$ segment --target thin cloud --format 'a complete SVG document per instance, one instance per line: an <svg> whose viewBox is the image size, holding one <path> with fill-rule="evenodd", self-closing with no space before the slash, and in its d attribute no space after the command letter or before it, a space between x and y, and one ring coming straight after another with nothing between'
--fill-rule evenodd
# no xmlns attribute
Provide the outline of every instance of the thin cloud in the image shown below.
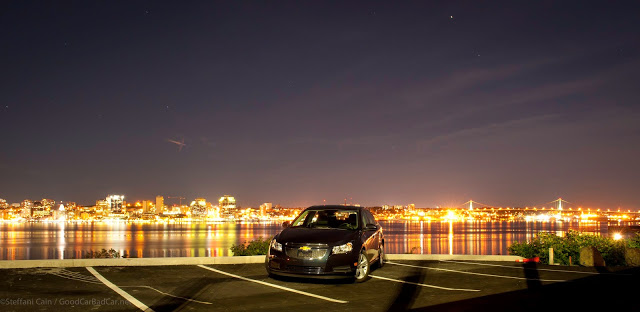
<svg viewBox="0 0 640 312"><path fill-rule="evenodd" d="M440 135L428 139L416 141L416 146L419 151L423 151L437 144L444 144L456 142L480 136L484 137L498 130L503 131L527 127L543 122L555 119L561 116L557 114L549 114L543 115L511 120L499 123L494 123L483 126L463 129Z"/></svg>
<svg viewBox="0 0 640 312"><path fill-rule="evenodd" d="M507 65L496 68L477 68L470 70L463 70L457 71L435 81L422 81L407 87L401 96L409 107L414 108L419 108L427 106L432 103L436 103L441 101L464 93L479 86L523 75L528 72L553 63L558 60L545 59L533 61L523 64Z"/></svg>

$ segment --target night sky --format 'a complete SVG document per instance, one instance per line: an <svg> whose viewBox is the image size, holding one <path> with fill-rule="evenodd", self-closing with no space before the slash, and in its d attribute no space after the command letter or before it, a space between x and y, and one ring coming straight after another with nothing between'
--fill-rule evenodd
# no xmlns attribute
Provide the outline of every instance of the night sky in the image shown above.
<svg viewBox="0 0 640 312"><path fill-rule="evenodd" d="M470 199L496 206L542 205L559 197L584 207L640 209L640 3L636 1L529 1L481 2L430 1L399 3L341 1L249 2L177 1L170 3L135 1L3 1L0 5L0 197L10 202L44 198L90 204L109 194L124 194L127 200L152 199L157 195L207 198L215 203L222 194L232 194L244 208L270 202L289 207L348 202L371 205L415 203L417 207L456 206Z"/></svg>

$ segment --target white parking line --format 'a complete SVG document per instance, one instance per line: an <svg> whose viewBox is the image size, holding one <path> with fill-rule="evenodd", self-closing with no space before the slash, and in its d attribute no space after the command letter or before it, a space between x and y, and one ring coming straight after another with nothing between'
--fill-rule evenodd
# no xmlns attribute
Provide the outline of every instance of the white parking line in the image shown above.
<svg viewBox="0 0 640 312"><path fill-rule="evenodd" d="M484 276L502 278L512 279L525 280L534 280L548 282L566 282L566 280L561 280L541 279L537 279L522 277L518 277L498 275L489 274L472 272L456 270L437 268L428 267L412 265L405 264L392 262L388 262L386 263L397 265L410 267L426 269L458 273L465 274Z"/></svg>
<svg viewBox="0 0 640 312"><path fill-rule="evenodd" d="M464 289L450 288L432 285L419 283L410 282L401 280L388 278L379 276L370 275L370 277L385 280L402 283L409 284L426 287L440 289L454 291L461 291L476 292L481 290L471 289Z"/></svg>
<svg viewBox="0 0 640 312"><path fill-rule="evenodd" d="M595 275L600 275L604 274L611 275L632 275L630 274L607 273L592 272L588 272L568 270L551 269L537 268L524 268L524 269L531 270L545 271L560 272ZM450 260L439 260L442 262L447 262L465 264L470 264L484 266L490 266L510 268L522 270L523 267L512 266L506 265L488 264L482 263L467 262Z"/></svg>
<svg viewBox="0 0 640 312"><path fill-rule="evenodd" d="M147 312L153 312L153 310L117 286L105 278L99 273L91 267L85 267L91 273L99 280L107 286L123 297L141 310Z"/></svg>
<svg viewBox="0 0 640 312"><path fill-rule="evenodd" d="M243 280L256 283L267 286L283 290L299 294L324 300L337 303L348 303L348 301L339 300L310 293L294 289L289 288L282 286L265 282L264 281L256 280L251 279L237 275L229 273L209 267L202 265L198 265L199 267L221 274L229 276Z"/></svg>
<svg viewBox="0 0 640 312"><path fill-rule="evenodd" d="M143 285L139 286L122 286L121 284L120 288L146 288L157 292L163 295L168 296L186 301L209 305L213 304L214 303L203 301L201 301L193 299L182 297L170 294L159 290L150 286Z"/></svg>

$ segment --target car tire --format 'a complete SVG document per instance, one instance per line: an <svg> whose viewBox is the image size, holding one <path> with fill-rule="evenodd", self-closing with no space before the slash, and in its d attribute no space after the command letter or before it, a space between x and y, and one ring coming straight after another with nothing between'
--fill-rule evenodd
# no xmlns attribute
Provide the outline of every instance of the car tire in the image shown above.
<svg viewBox="0 0 640 312"><path fill-rule="evenodd" d="M383 267L385 262L384 261L384 255L385 257L384 249L384 245L380 245L379 252L379 256L377 264L378 269Z"/></svg>
<svg viewBox="0 0 640 312"><path fill-rule="evenodd" d="M358 264L356 268L355 277L355 282L359 283L362 282L367 281L369 278L370 266L369 261L364 252L363 250L359 255L358 260Z"/></svg>

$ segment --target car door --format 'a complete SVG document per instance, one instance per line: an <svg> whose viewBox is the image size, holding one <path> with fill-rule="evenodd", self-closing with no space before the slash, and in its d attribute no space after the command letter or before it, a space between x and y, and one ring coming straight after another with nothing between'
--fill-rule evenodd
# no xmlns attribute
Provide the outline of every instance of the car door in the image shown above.
<svg viewBox="0 0 640 312"><path fill-rule="evenodd" d="M377 229L375 235L375 241L376 243L375 248L377 252L376 255L379 255L380 249L380 248L384 243L384 238L382 226L379 224L371 212L369 212L372 222L375 224Z"/></svg>
<svg viewBox="0 0 640 312"><path fill-rule="evenodd" d="M370 261L378 255L379 242L378 233L378 227L373 216L370 212L366 210L362 210L362 219L364 227L363 230L363 238L366 250L367 256ZM376 226L375 229L367 229L367 226L371 225Z"/></svg>

